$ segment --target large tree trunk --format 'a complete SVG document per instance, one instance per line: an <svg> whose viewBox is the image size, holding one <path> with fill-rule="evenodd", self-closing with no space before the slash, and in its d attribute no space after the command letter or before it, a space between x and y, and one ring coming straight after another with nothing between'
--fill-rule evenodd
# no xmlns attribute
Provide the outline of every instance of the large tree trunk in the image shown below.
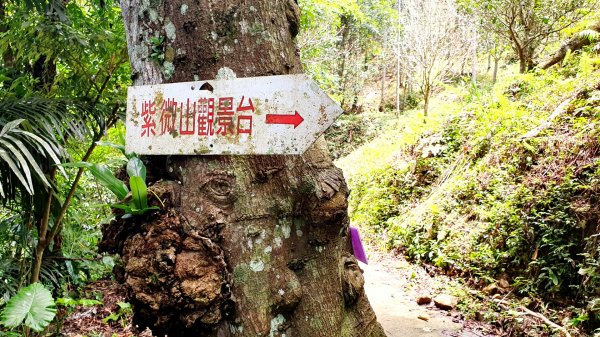
<svg viewBox="0 0 600 337"><path fill-rule="evenodd" d="M533 59L534 50L535 49L530 46L526 46L522 48L517 50L517 54L519 58L520 72L522 74L527 72L534 68L534 64Z"/></svg>
<svg viewBox="0 0 600 337"><path fill-rule="evenodd" d="M285 336L290 337L385 336L364 294L362 272L352 254L348 233L347 197L348 190L340 170L333 165L322 138L302 156L179 156L147 158L149 180L157 182L150 188L168 208L143 220L116 220L105 228L102 249L121 252L125 272L120 277L127 285L135 311L135 322L141 327L150 326L156 335L183 336ZM301 68L294 40L299 24L299 9L294 0L219 1L215 0L182 1L121 0L135 85L210 79L233 71L239 77L300 73ZM164 51L164 64L158 64L150 58L152 47L148 41L151 36L166 36L163 46L153 46Z"/></svg>

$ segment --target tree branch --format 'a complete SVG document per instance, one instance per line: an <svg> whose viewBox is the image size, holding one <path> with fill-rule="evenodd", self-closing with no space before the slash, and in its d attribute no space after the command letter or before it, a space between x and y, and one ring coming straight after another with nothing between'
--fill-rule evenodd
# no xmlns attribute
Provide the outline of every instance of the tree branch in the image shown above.
<svg viewBox="0 0 600 337"><path fill-rule="evenodd" d="M573 52L593 43L595 41L584 35L580 32L568 40L564 42L558 50L549 58L542 62L539 68L543 69L547 69L560 62L563 60L569 51ZM600 22L598 22L588 29L600 33Z"/></svg>

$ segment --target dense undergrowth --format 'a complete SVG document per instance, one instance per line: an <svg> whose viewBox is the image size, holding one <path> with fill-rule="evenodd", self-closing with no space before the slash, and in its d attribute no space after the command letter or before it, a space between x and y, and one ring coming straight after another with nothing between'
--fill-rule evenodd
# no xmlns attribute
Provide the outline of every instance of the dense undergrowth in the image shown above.
<svg viewBox="0 0 600 337"><path fill-rule="evenodd" d="M337 162L344 170L352 191L350 205L353 222L367 230L371 238L403 253L412 259L434 266L447 273L463 276L472 285L481 288L502 278L509 280L511 292L523 304L580 333L600 333L600 128L600 59L595 55L584 53L570 57L559 69L515 75L507 69L500 82L492 86L483 79L476 87L469 83L450 84L438 97L425 125L420 110L408 111L376 139ZM561 104L566 109L555 118L548 118ZM527 133L537 128L538 134Z"/></svg>

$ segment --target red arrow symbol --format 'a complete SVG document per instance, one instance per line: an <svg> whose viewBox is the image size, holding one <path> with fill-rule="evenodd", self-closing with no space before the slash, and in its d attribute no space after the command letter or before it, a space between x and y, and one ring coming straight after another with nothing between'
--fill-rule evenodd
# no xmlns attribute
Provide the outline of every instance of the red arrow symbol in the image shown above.
<svg viewBox="0 0 600 337"><path fill-rule="evenodd" d="M283 124L294 125L294 128L298 127L304 120L302 116L301 116L296 110L294 115L286 114L267 114L266 117L266 123L269 124Z"/></svg>

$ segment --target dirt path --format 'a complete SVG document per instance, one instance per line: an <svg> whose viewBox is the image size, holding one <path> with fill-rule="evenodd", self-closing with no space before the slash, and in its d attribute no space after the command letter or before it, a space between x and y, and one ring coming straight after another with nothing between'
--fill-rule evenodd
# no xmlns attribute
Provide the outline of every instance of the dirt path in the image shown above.
<svg viewBox="0 0 600 337"><path fill-rule="evenodd" d="M482 336L493 336L486 332L486 327L476 322L464 321L456 310L447 312L435 308L433 304L420 306L416 302L417 295L437 295L443 289L445 281L443 277L430 277L423 268L413 265L402 259L393 258L376 253L371 256L369 265L360 264L364 271L365 288L370 301L377 315L379 322L383 325L388 337L428 337L451 336L469 337ZM424 316L428 317L428 322L417 317Z"/></svg>

